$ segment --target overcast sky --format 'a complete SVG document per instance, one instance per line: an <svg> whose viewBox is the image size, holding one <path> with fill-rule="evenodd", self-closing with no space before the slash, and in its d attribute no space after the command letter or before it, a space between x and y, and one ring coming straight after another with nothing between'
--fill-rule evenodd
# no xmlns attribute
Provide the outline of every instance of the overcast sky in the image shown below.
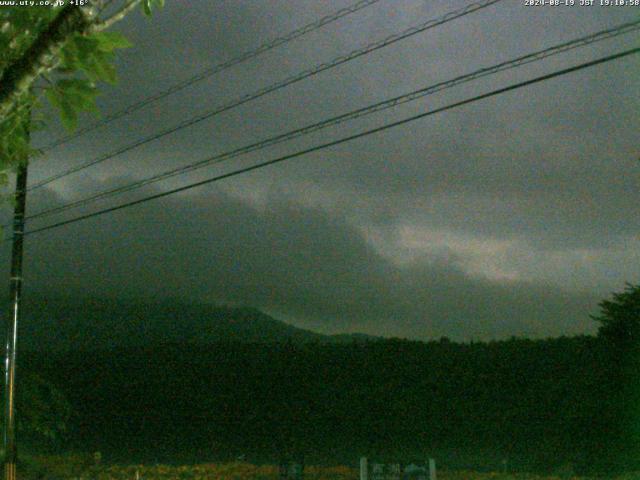
<svg viewBox="0 0 640 480"><path fill-rule="evenodd" d="M640 58L632 56L449 111L388 131L176 195L29 237L26 245L25 292L47 291L105 296L173 296L258 307L290 323L323 332L361 332L425 339L446 335L457 340L500 338L516 335L541 337L595 332L592 315L600 299L640 279L640 152L638 148ZM508 0L407 39L54 183L30 195L28 209L30 213L188 163L387 98L637 18L639 7L529 7L519 0ZM119 85L105 88L99 105L106 114L352 3L340 0L168 0L165 9L150 20L136 12L118 27L136 46L118 55ZM32 183L369 43L468 4L464 1L385 0L159 101L131 115L55 149L31 165ZM632 33L462 86L366 118L149 187L143 190L55 218L61 219L195 181L278 156L637 45L638 33ZM63 134L61 126L34 135L41 146ZM32 223L34 229L54 219ZM3 265L9 261L5 243Z"/></svg>

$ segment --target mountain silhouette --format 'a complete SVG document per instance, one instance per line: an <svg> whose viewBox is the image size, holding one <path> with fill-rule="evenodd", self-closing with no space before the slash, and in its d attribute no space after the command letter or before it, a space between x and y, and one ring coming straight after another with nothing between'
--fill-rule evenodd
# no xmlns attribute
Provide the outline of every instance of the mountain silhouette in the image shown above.
<svg viewBox="0 0 640 480"><path fill-rule="evenodd" d="M325 335L296 327L274 318L254 308L221 306L170 299L157 302L139 299L127 300L119 299L46 297L42 296L25 300L19 330L20 349L53 351L68 350L99 350L167 344L186 343L195 345L226 342L261 343L347 343L373 340L378 338L363 334L349 334ZM9 309L5 308L3 313L5 317Z"/></svg>

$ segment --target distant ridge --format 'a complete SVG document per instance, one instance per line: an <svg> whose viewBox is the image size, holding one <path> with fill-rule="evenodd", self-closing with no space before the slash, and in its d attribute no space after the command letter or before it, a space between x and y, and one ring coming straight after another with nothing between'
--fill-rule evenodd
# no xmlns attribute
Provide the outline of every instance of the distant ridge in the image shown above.
<svg viewBox="0 0 640 480"><path fill-rule="evenodd" d="M355 333L349 334L325 335L296 327L274 318L254 308L220 306L176 300L157 302L142 300L117 300L101 298L76 299L59 297L40 297L25 300L23 319L20 326L20 347L29 350L99 350L115 348L126 348L175 343L206 344L225 342L258 343L346 343L378 340L378 337Z"/></svg>
<svg viewBox="0 0 640 480"><path fill-rule="evenodd" d="M384 340L385 338L361 333L351 333L349 334L335 334L326 336L326 340L327 340L333 343L350 343L357 342L355 343L378 341Z"/></svg>

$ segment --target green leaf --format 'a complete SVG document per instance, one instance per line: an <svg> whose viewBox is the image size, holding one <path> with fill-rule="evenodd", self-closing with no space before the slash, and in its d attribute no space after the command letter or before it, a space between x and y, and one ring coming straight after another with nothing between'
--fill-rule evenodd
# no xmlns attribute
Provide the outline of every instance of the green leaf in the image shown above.
<svg viewBox="0 0 640 480"><path fill-rule="evenodd" d="M98 109L95 101L96 97L99 93L93 83L86 79L73 78L59 80L54 87L48 89L45 93L50 103L60 111L61 119L65 128L72 130L77 124L78 114L83 111L89 111L97 113Z"/></svg>
<svg viewBox="0 0 640 480"><path fill-rule="evenodd" d="M97 112L97 107L95 103L95 99L99 92L91 82L85 79L64 79L57 82L56 86L59 91L63 92L64 98L79 111L90 111Z"/></svg>
<svg viewBox="0 0 640 480"><path fill-rule="evenodd" d="M85 96L94 96L98 93L94 83L86 79L74 78L70 78L68 79L63 79L58 81L56 85L61 89L72 92L75 94Z"/></svg>
<svg viewBox="0 0 640 480"><path fill-rule="evenodd" d="M77 58L81 63L86 61L90 58L95 55L98 49L99 45L99 41L91 36L86 36L78 35L73 38L73 40L76 45Z"/></svg>
<svg viewBox="0 0 640 480"><path fill-rule="evenodd" d="M104 52L100 55L97 54L87 60L84 66L85 72L94 80L101 80L114 85L117 81L117 76L115 67L111 62L111 56Z"/></svg>
<svg viewBox="0 0 640 480"><path fill-rule="evenodd" d="M57 88L51 88L45 93L49 102L59 110L62 122L65 128L70 131L75 129L77 125L77 111L72 102L65 95L63 91Z"/></svg>
<svg viewBox="0 0 640 480"><path fill-rule="evenodd" d="M61 119L64 126L68 131L73 131L77 126L77 113L74 107L67 101L62 100L60 104Z"/></svg>
<svg viewBox="0 0 640 480"><path fill-rule="evenodd" d="M147 16L150 16L152 12L151 9L151 7L150 0L144 0L141 2L142 4L143 13Z"/></svg>
<svg viewBox="0 0 640 480"><path fill-rule="evenodd" d="M160 9L164 7L164 0L142 0L141 4L142 6L143 12L146 16L150 16L152 14L152 10L156 9Z"/></svg>
<svg viewBox="0 0 640 480"><path fill-rule="evenodd" d="M114 54L115 49L131 47L131 43L121 34L114 32L101 32L88 36L84 36L78 35L71 39L63 49L62 54L63 63L61 67L66 71L82 70L92 81L104 81L110 83L116 83L117 79L115 67L113 66Z"/></svg>
<svg viewBox="0 0 640 480"><path fill-rule="evenodd" d="M98 41L98 49L104 52L111 52L116 49L130 48L134 45L123 35L117 32L100 32L90 36Z"/></svg>
<svg viewBox="0 0 640 480"><path fill-rule="evenodd" d="M66 70L72 72L79 68L79 61L78 63L79 54L78 47L76 41L76 36L68 41L67 41L61 51L61 55L62 63L60 69Z"/></svg>

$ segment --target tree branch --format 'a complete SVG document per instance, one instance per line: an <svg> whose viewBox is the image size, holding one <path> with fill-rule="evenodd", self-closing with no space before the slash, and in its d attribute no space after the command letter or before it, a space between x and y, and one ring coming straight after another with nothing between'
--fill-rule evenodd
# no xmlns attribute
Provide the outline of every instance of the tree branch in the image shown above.
<svg viewBox="0 0 640 480"><path fill-rule="evenodd" d="M39 76L58 64L58 55L67 40L76 33L92 33L104 30L121 20L137 6L141 0L128 0L119 10L106 20L102 21L98 20L92 12L92 8L77 7L71 4L65 6L51 23L37 38L21 57L8 66L0 78L0 121L5 120L16 104L18 99L25 93Z"/></svg>
<svg viewBox="0 0 640 480"><path fill-rule="evenodd" d="M37 38L21 57L7 67L0 81L0 120L4 119L15 104L18 98L27 91L38 76L46 69L52 58L56 56L68 38L75 33L84 31L90 23L82 9L70 4L63 8L58 15L51 23Z"/></svg>
<svg viewBox="0 0 640 480"><path fill-rule="evenodd" d="M124 18L128 14L133 10L140 4L141 0L129 0L119 11L115 13L110 17L102 21L95 22L90 28L91 32L101 31L110 27Z"/></svg>

